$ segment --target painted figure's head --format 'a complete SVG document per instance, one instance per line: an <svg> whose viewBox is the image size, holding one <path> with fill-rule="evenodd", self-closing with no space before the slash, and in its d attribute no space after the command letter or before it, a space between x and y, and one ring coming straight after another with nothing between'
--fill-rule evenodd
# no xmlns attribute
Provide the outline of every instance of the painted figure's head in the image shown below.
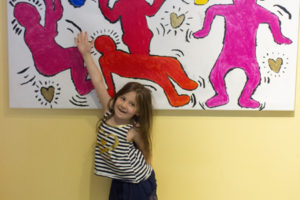
<svg viewBox="0 0 300 200"><path fill-rule="evenodd" d="M39 13L35 6L32 5L28 3L21 2L16 4L14 10L14 15L20 24L26 28L40 23L41 18Z"/></svg>
<svg viewBox="0 0 300 200"><path fill-rule="evenodd" d="M116 51L116 45L112 38L111 37L104 35L102 36L100 36L96 38L94 45L97 50L98 51L103 54L105 54L111 52Z"/></svg>

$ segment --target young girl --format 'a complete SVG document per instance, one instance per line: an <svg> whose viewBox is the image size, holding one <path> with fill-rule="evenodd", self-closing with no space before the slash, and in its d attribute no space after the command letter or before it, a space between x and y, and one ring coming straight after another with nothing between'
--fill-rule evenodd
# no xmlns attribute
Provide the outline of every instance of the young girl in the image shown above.
<svg viewBox="0 0 300 200"><path fill-rule="evenodd" d="M141 84L134 82L127 83L112 99L106 89L101 72L94 62L90 52L94 42L88 42L87 33L80 33L74 40L85 62L91 79L105 114L98 128L97 142L95 154L95 174L108 177L113 179L110 191L109 200L156 200L156 181L153 169L150 164L151 150L150 130L152 121L152 112L151 91Z"/></svg>

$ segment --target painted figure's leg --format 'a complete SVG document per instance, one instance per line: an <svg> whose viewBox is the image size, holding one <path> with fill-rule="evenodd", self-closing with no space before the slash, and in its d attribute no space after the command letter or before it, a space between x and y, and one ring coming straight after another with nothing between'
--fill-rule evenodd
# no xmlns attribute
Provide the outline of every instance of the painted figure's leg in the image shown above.
<svg viewBox="0 0 300 200"><path fill-rule="evenodd" d="M166 66L166 69L170 68L169 69L166 73L182 88L186 90L193 90L197 88L198 86L197 82L194 81L190 79L189 78L186 74L181 67L181 66L178 61L177 63L174 63L174 65L167 68Z"/></svg>
<svg viewBox="0 0 300 200"><path fill-rule="evenodd" d="M216 65L215 65L210 74L210 81L216 93L213 97L206 101L206 105L209 107L215 107L227 104L229 100L228 95L226 91L226 87L224 78L229 69L227 65L218 61L217 61Z"/></svg>
<svg viewBox="0 0 300 200"><path fill-rule="evenodd" d="M71 68L71 77L77 91L80 95L85 95L89 93L90 91L94 89L93 85L90 79L89 81L87 78L88 73L86 68L82 66L76 66Z"/></svg>
<svg viewBox="0 0 300 200"><path fill-rule="evenodd" d="M127 46L129 50L130 53L133 54L149 55L150 51L149 49L150 47L150 42L152 38L152 34L143 34L143 36L141 37L129 37L129 35L128 33L123 35L123 41Z"/></svg>
<svg viewBox="0 0 300 200"><path fill-rule="evenodd" d="M252 99L251 97L253 94L255 90L260 83L261 79L258 64L256 63L254 63L250 65L250 68L245 69L245 72L248 78L248 79L243 90L241 95L239 99L239 104L241 107L252 108L258 108L260 105L261 104L257 101Z"/></svg>
<svg viewBox="0 0 300 200"><path fill-rule="evenodd" d="M168 81L164 80L163 82L155 81L158 84L162 87L166 95L171 106L177 107L182 106L190 102L190 96L186 95L178 95L174 87L169 80ZM168 79L167 77L165 78Z"/></svg>

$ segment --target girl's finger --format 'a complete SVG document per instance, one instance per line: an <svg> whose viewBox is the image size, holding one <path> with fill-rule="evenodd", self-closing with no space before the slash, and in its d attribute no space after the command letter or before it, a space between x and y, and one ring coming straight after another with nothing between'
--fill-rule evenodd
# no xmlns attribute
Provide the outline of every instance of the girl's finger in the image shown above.
<svg viewBox="0 0 300 200"><path fill-rule="evenodd" d="M94 45L94 40L95 42L94 38L90 43L91 49Z"/></svg>

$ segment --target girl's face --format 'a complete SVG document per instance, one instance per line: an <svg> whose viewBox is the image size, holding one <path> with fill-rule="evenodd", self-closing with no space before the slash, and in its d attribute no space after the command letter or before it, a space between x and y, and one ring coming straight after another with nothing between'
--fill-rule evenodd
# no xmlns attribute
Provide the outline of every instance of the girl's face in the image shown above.
<svg viewBox="0 0 300 200"><path fill-rule="evenodd" d="M133 116L137 114L138 111L136 99L136 92L132 91L122 95L117 98L113 110L114 108L114 116L117 122L124 124L129 123L129 122L133 117Z"/></svg>

